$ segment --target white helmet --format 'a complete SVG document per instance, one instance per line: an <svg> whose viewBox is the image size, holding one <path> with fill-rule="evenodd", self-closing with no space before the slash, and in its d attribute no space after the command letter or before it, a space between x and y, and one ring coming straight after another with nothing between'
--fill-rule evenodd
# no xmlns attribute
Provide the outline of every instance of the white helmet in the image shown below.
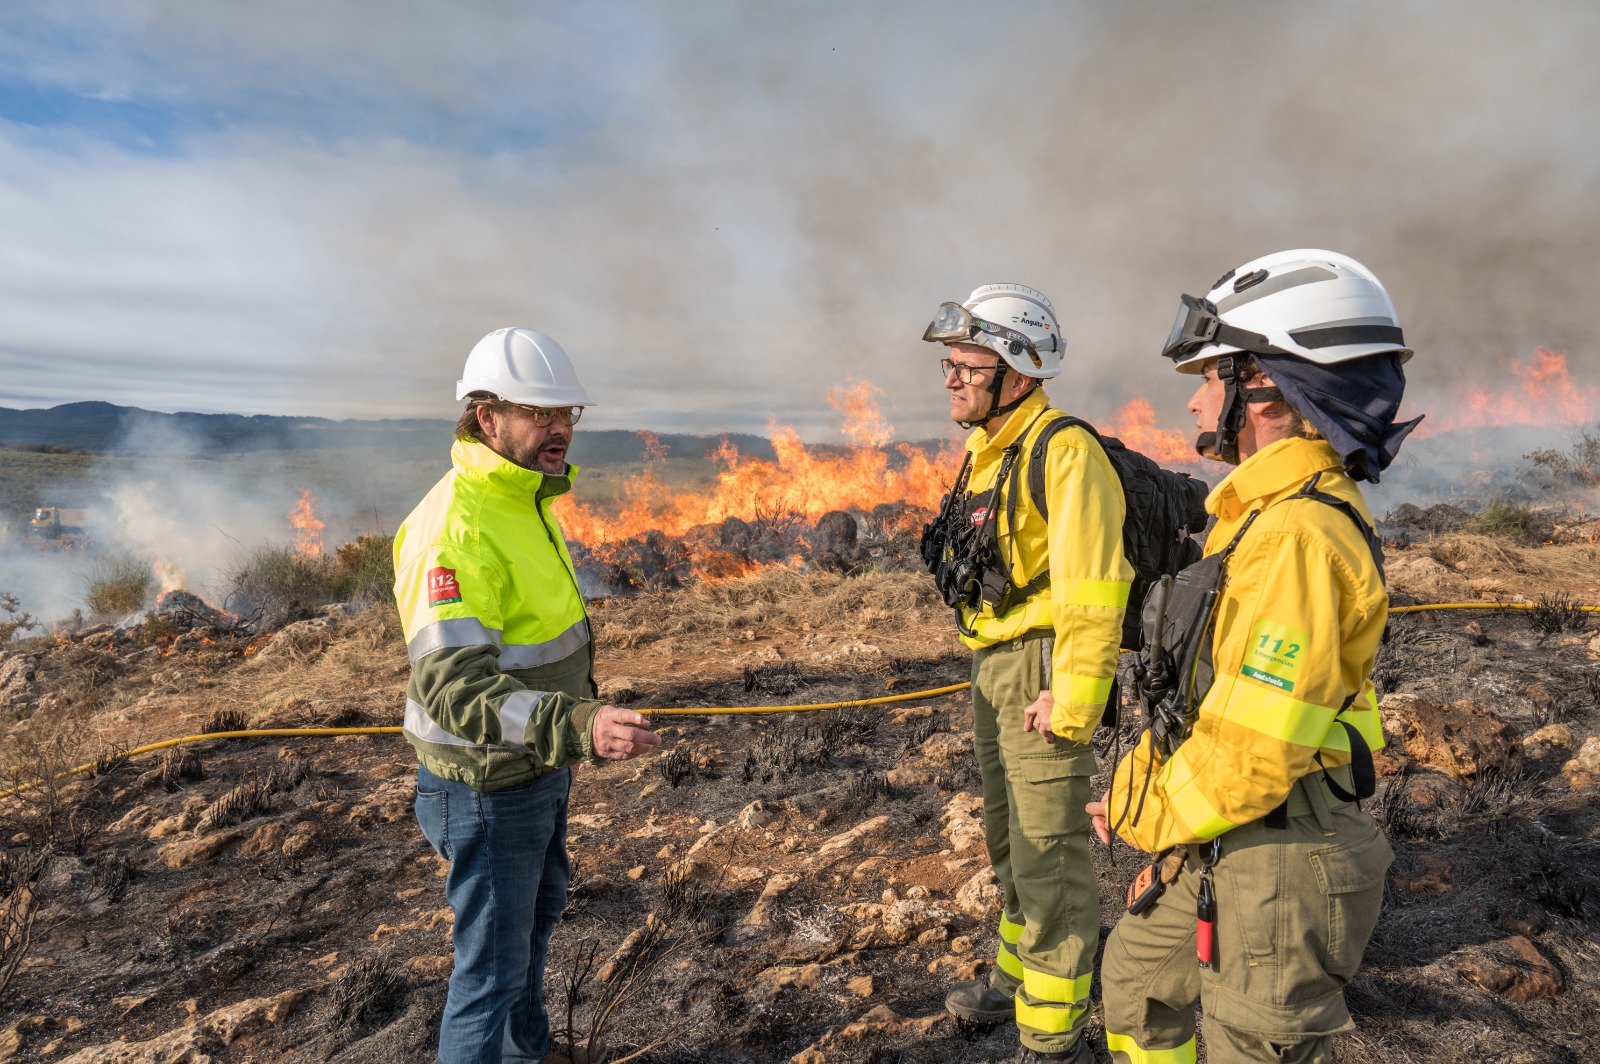
<svg viewBox="0 0 1600 1064"><path fill-rule="evenodd" d="M477 392L486 392L506 401L523 405L553 408L594 405L587 395L566 352L552 337L530 329L512 326L496 330L479 340L469 354L455 392L458 400Z"/></svg>
<svg viewBox="0 0 1600 1064"><path fill-rule="evenodd" d="M1019 374L1036 379L1049 379L1059 374L1065 344L1053 306L1046 297L1034 289L1019 284L1002 283L985 285L975 290L963 304L943 303L923 339L944 343L966 342L980 345L994 352Z"/></svg>
<svg viewBox="0 0 1600 1064"><path fill-rule="evenodd" d="M1384 286L1368 268L1348 256L1317 249L1295 249L1258 258L1226 274L1214 284L1204 300L1185 295L1163 353L1183 372L1198 373L1207 359L1238 352L1290 355L1326 365L1388 352L1398 353L1402 361L1409 358L1395 308Z"/></svg>

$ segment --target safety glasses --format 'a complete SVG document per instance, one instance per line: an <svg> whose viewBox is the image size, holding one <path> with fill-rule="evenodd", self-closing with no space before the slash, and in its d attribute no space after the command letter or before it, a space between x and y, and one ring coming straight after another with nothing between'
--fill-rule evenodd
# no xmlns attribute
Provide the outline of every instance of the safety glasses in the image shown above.
<svg viewBox="0 0 1600 1064"><path fill-rule="evenodd" d="M568 426L576 425L582 416L584 407L547 408L511 403L507 404L531 415L535 427L542 428L547 427L558 419Z"/></svg>
<svg viewBox="0 0 1600 1064"><path fill-rule="evenodd" d="M1291 354L1270 343L1264 336L1229 325L1218 316L1216 306L1209 301L1184 294L1180 300L1180 306L1171 331L1161 354L1177 363L1209 344L1226 344L1252 353L1271 354Z"/></svg>

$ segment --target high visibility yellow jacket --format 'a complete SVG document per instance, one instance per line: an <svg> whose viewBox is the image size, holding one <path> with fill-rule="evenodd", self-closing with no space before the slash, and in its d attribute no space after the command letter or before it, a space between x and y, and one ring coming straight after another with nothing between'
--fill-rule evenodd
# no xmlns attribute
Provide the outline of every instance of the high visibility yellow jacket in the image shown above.
<svg viewBox="0 0 1600 1064"><path fill-rule="evenodd" d="M395 591L411 663L403 730L428 770L483 791L496 791L593 755L590 725L600 703L594 700L593 657L588 618L569 555L550 504L571 487L572 466L566 476L549 475L513 464L478 442L455 442L451 468L405 520L394 541Z"/></svg>
<svg viewBox="0 0 1600 1064"><path fill-rule="evenodd" d="M1207 556L1226 547L1252 511L1261 511L1227 563L1227 583L1216 605L1212 657L1214 681L1201 702L1193 732L1167 763L1152 765L1148 732L1116 769L1108 800L1109 820L1129 844L1148 852L1210 839L1264 816L1283 802L1296 781L1318 769L1316 754L1328 768L1350 764L1351 740L1336 716L1357 728L1371 750L1382 748L1383 738L1370 674L1389 610L1383 579L1361 532L1345 512L1312 498L1290 499L1316 474L1316 489L1350 503L1371 527L1372 517L1356 484L1344 473L1337 452L1322 440L1286 439L1274 443L1242 462L1207 498L1207 509L1218 517L1206 545ZM1149 783L1137 824L1131 822L1149 771Z"/></svg>
<svg viewBox="0 0 1600 1064"><path fill-rule="evenodd" d="M1000 617L986 603L979 611L963 610L963 621L976 635L961 638L972 649L995 645L1038 629L1054 632L1050 688L1054 698L1052 731L1075 741L1087 743L1099 721L1111 689L1119 650L1122 618L1135 573L1123 553L1124 496L1120 480L1100 444L1085 429L1074 425L1056 433L1045 455L1045 491L1049 526L1034 506L1026 482L1026 466L1033 443L1049 422L1060 415L1037 388L1013 413L993 439L980 427L969 436L965 448L973 455L967 490L974 495L994 488L1007 446L1021 444L1016 463L1022 475L1001 486L996 517L999 547L1014 586L1024 587L1049 566L1050 585ZM1017 490L1014 530L1008 519L1012 484Z"/></svg>

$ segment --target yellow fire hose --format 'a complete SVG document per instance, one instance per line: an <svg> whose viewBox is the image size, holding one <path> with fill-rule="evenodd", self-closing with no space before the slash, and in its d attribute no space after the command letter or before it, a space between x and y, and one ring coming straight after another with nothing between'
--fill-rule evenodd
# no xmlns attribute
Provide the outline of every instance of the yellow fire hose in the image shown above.
<svg viewBox="0 0 1600 1064"><path fill-rule="evenodd" d="M642 708L635 711L647 717L743 715L809 712L861 707L943 696L969 689L969 681L942 687L901 694L835 702L780 706L713 707L707 708ZM335 728L268 728L205 733L165 740L137 747L115 755L117 761L168 748L209 740L278 737L327 737L351 735L399 735L403 728L396 726ZM1530 610L1540 608L1537 604L1513 603L1444 603L1390 607L1389 614L1403 614L1447 610ZM40 781L0 791L1 800L41 786ZM77 766L50 779L96 770L103 760ZM1600 606L1571 604L1561 608L1589 613L1600 613Z"/></svg>

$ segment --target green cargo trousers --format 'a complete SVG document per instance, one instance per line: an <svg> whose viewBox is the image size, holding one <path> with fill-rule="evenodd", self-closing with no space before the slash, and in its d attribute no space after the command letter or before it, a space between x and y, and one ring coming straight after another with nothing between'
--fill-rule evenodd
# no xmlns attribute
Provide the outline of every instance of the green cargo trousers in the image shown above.
<svg viewBox="0 0 1600 1064"><path fill-rule="evenodd" d="M1122 917L1107 941L1102 969L1104 1014L1109 1046L1116 1064L1192 1064L1196 1059L1194 1001L1201 1001L1210 1064L1269 1061L1320 1064L1331 1061L1332 1034L1352 1028L1342 989L1356 970L1380 912L1385 877L1393 852L1366 812L1332 798L1318 776L1298 783L1290 795L1287 825L1277 829L1260 820L1225 833L1213 872L1216 903L1216 960L1210 970L1199 968L1196 955L1196 902L1200 876L1199 847L1193 847L1181 873L1150 911Z"/></svg>
<svg viewBox="0 0 1600 1064"><path fill-rule="evenodd" d="M1004 892L996 966L990 981L994 988L1013 997L1022 1044L1045 1052L1067 1049L1077 1042L1088 1020L1092 971L1099 940L1099 901L1089 853L1089 822L1085 809L1095 765L1092 747L1058 737L1049 745L1035 731L1023 731L1023 710L1039 696L1048 634L1042 631L974 652L972 674L975 751L982 778L986 842L992 866Z"/></svg>

